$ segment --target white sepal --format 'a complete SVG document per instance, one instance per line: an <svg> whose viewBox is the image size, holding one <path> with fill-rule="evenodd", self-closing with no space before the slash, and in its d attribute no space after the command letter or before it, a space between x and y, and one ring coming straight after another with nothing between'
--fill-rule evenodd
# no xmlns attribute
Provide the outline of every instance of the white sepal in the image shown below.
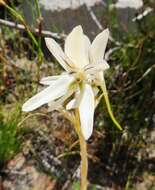
<svg viewBox="0 0 155 190"><path fill-rule="evenodd" d="M73 80L73 77L69 76L65 75L67 76L60 76L60 78L52 83L51 85L40 92L31 98L23 105L22 110L26 112L35 110L36 109L45 104L49 103L49 102L61 97L62 96L67 93L70 84Z"/></svg>
<svg viewBox="0 0 155 190"><path fill-rule="evenodd" d="M85 139L86 140L88 140L91 135L93 131L94 112L95 108L95 99L93 91L91 86L87 84L86 84L84 88L82 94L83 92L83 94L79 107L79 113L80 117L81 127L82 132Z"/></svg>
<svg viewBox="0 0 155 190"><path fill-rule="evenodd" d="M78 68L82 68L89 63L88 55L88 51L89 43L90 43L88 39L83 33L82 27L80 26L76 26L72 31L67 37L65 43L65 54L71 59L74 64L75 67Z"/></svg>

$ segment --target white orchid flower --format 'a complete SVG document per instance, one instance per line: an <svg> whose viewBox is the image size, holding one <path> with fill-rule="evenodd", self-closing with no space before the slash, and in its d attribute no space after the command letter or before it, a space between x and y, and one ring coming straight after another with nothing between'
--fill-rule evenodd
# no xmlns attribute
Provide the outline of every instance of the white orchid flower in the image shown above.
<svg viewBox="0 0 155 190"><path fill-rule="evenodd" d="M50 106L50 110L58 109L62 104L68 110L78 109L80 118L81 128L83 135L86 140L91 136L93 129L94 112L96 103L96 94L99 90L98 85L104 80L103 75L104 71L109 68L108 64L104 59L104 55L108 40L109 34L109 30L107 29L100 33L94 40L92 44L86 35L84 35L83 31L81 26L76 26L72 31L66 38L65 43L64 52L55 40L51 38L45 38L45 41L48 48L53 55L65 70L66 72L61 75L57 76L52 76L46 77L41 80L41 84L49 86L31 98L23 105L22 110L26 112L32 111L45 104L47 104Z"/></svg>

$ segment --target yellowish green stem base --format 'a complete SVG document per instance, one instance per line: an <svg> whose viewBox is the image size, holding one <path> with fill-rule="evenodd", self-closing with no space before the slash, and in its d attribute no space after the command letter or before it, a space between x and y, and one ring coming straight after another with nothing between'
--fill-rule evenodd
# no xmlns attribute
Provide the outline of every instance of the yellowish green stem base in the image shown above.
<svg viewBox="0 0 155 190"><path fill-rule="evenodd" d="M88 168L88 164L87 149L87 144L83 136L81 129L79 117L79 113L77 109L75 115L76 116L75 119L76 120L75 129L78 135L80 144L80 148L81 162L81 188L79 189L83 190L87 190L88 183L87 178Z"/></svg>

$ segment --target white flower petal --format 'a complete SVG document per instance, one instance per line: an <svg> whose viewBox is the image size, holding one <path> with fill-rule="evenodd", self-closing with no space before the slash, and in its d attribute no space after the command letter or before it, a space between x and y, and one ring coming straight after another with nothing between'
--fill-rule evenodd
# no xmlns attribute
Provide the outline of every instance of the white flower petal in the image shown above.
<svg viewBox="0 0 155 190"><path fill-rule="evenodd" d="M108 65L107 61L103 60L98 64L101 64L103 69L103 71L104 71L110 68L109 63Z"/></svg>
<svg viewBox="0 0 155 190"><path fill-rule="evenodd" d="M69 90L65 95L61 97L57 100L49 102L48 107L49 105L48 112L52 112L51 111L59 109L63 104L65 100L71 96L74 92L74 90Z"/></svg>
<svg viewBox="0 0 155 190"><path fill-rule="evenodd" d="M76 68L82 68L89 63L88 54L88 49L87 49L89 45L89 41L83 33L82 27L80 26L76 26L72 31L67 37L65 43L65 51L66 55L70 58L75 65Z"/></svg>
<svg viewBox="0 0 155 190"><path fill-rule="evenodd" d="M89 67L86 68L85 71L87 74L98 74L98 72L107 70L108 68L109 70L109 64L105 61L103 59L102 63L93 64L89 64Z"/></svg>
<svg viewBox="0 0 155 190"><path fill-rule="evenodd" d="M75 109L77 104L76 103L76 99L72 99L66 106L67 111L68 110Z"/></svg>
<svg viewBox="0 0 155 190"><path fill-rule="evenodd" d="M66 71L71 71L71 69L73 65L71 61L64 53L62 49L59 45L54 39L50 38L46 37L48 38L45 38L45 41L47 46L49 50L61 65Z"/></svg>
<svg viewBox="0 0 155 190"><path fill-rule="evenodd" d="M105 50L107 45L109 34L109 30L107 29L105 30L96 36L96 37L92 43L90 50L90 57L92 61L94 64L99 62L103 60L104 58Z"/></svg>
<svg viewBox="0 0 155 190"><path fill-rule="evenodd" d="M92 89L93 89L94 96L96 97L97 96L99 92L99 87L98 89L95 85Z"/></svg>
<svg viewBox="0 0 155 190"><path fill-rule="evenodd" d="M85 35L84 36L85 50L86 55L87 57L85 58L89 60L89 50L91 46L91 43L89 38Z"/></svg>
<svg viewBox="0 0 155 190"><path fill-rule="evenodd" d="M51 76L45 77L40 80L40 84L47 85L51 85L52 83L60 78L60 75L56 75L58 76Z"/></svg>
<svg viewBox="0 0 155 190"><path fill-rule="evenodd" d="M95 100L93 91L90 85L86 84L83 92L83 96L80 103L79 107L79 111L81 126L82 132L84 136L84 137L86 140L91 136L93 129L94 112L95 108Z"/></svg>
<svg viewBox="0 0 155 190"><path fill-rule="evenodd" d="M77 90L76 88L75 98L70 101L66 106L66 109L69 110L74 109L79 107L81 100L83 96L83 90L81 93L79 87Z"/></svg>
<svg viewBox="0 0 155 190"><path fill-rule="evenodd" d="M62 96L66 93L67 93L69 85L73 81L73 77L69 76L65 75L67 76L60 76L60 78L52 83L49 87L48 87L31 98L23 105L22 110L26 112L34 110L43 105L58 98Z"/></svg>
<svg viewBox="0 0 155 190"><path fill-rule="evenodd" d="M60 78L60 75L57 75L53 76L55 75L52 76L44 77L40 80L40 84L46 85L50 85L54 82L52 81L55 81ZM67 76L68 75L67 72L63 72L61 75L62 76Z"/></svg>

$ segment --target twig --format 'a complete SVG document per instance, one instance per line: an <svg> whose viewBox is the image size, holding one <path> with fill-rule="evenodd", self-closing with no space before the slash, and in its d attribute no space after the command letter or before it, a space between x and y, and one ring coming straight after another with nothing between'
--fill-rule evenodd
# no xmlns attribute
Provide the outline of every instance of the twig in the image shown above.
<svg viewBox="0 0 155 190"><path fill-rule="evenodd" d="M119 49L121 47L116 47L109 49L105 54L105 60L107 60L108 61L111 54Z"/></svg>
<svg viewBox="0 0 155 190"><path fill-rule="evenodd" d="M69 152L65 152L57 156L56 158L59 159L66 156L77 155L81 154L80 153L79 151L73 151Z"/></svg>
<svg viewBox="0 0 155 190"><path fill-rule="evenodd" d="M35 114L30 114L23 119L23 120L19 122L17 126L19 127L23 126L21 125L30 118L36 116L42 116L48 118L49 118L48 115L41 113L33 113Z"/></svg>
<svg viewBox="0 0 155 190"><path fill-rule="evenodd" d="M136 80L138 81L136 81L132 84L128 86L125 88L124 87L124 91L130 90L131 88L135 86L143 80L152 70L153 69L155 68L155 64L154 64L150 67L149 67L139 79Z"/></svg>
<svg viewBox="0 0 155 190"><path fill-rule="evenodd" d="M99 30L103 31L104 29L102 25L93 11L90 6L88 6L85 2L85 5L87 9L87 10L91 17L94 22L99 29ZM116 44L114 45L120 46L121 44L121 43L115 40L111 35L110 33L109 38L109 40L114 43Z"/></svg>
<svg viewBox="0 0 155 190"><path fill-rule="evenodd" d="M138 21L142 19L152 12L153 12L153 8L149 7L147 7L143 12L132 19L133 22Z"/></svg>
<svg viewBox="0 0 155 190"><path fill-rule="evenodd" d="M108 6L106 2L103 1L105 0L102 0L101 3L104 7L107 7Z"/></svg>
<svg viewBox="0 0 155 190"><path fill-rule="evenodd" d="M2 25L8 27L14 28L19 30L22 31L26 31L25 26L21 24L16 23L11 21L3 20L5 19L0 19L0 25ZM65 35L63 34L54 33L49 31L43 30L42 29L41 34L43 37L51 37L57 39L61 39L65 38ZM35 29L31 29L31 32L37 34L35 35L40 35L40 32L38 28L33 28Z"/></svg>
<svg viewBox="0 0 155 190"><path fill-rule="evenodd" d="M68 178L68 179L65 183L62 189L63 190L67 190L71 184L72 181L76 178L80 178L80 173L79 175L80 171L80 167L79 165L71 177Z"/></svg>
<svg viewBox="0 0 155 190"><path fill-rule="evenodd" d="M103 27L100 22L97 18L95 14L91 8L90 6L89 6L85 3L87 9L92 19L100 30L103 30Z"/></svg>

